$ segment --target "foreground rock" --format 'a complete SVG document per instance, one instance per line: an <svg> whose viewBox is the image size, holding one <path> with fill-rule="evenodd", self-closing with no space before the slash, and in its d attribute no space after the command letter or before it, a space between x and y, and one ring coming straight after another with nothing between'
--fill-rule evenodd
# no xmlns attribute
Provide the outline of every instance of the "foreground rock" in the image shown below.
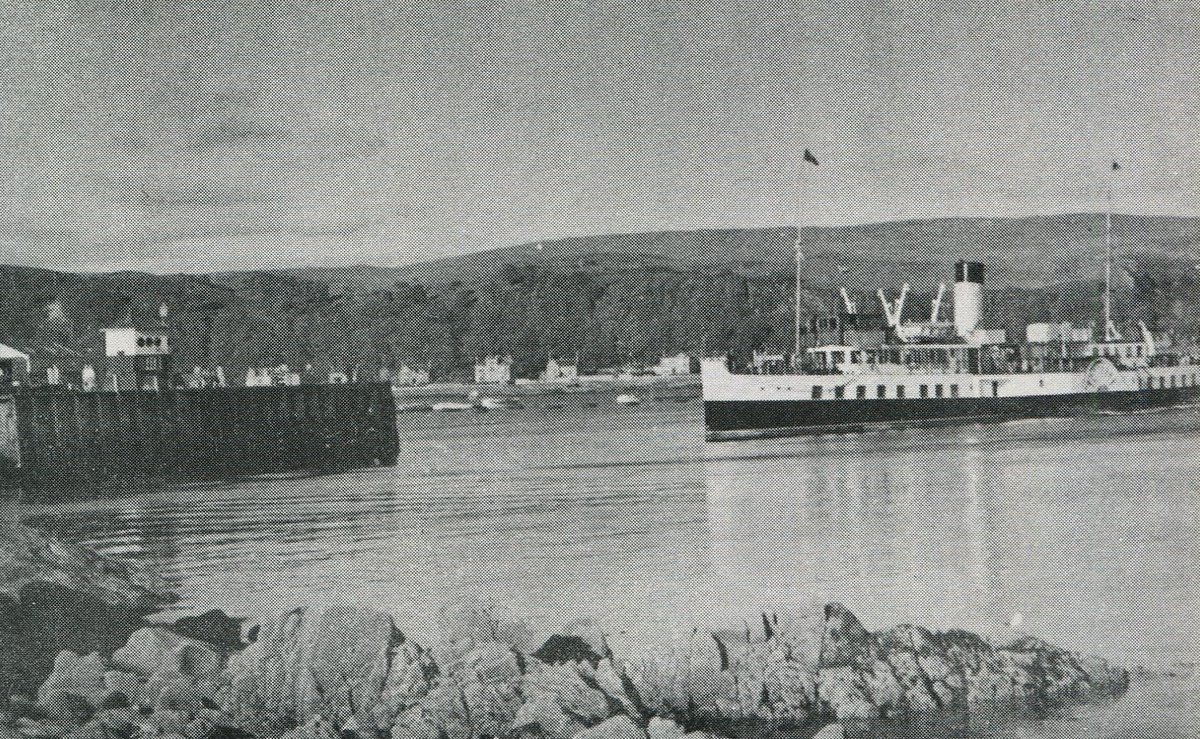
<svg viewBox="0 0 1200 739"><path fill-rule="evenodd" d="M111 724L127 719L141 735L191 739L228 739L242 732L293 739L473 739L526 736L553 739L710 739L752 728L806 727L807 736L841 737L850 721L997 709L1036 710L1119 695L1129 686L1126 671L1029 639L998 646L966 632L933 633L911 625L871 633L846 609L836 604L787 616L763 615L761 628L734 633L696 631L681 645L646 652L604 636L561 635L531 650L527 631L479 622L448 630L436 649L421 648L396 630L389 616L363 608L338 605L293 610L248 629L255 641L225 661L219 648L156 627L139 630L112 658L63 652L38 694L38 722L20 729L26 736L112 737Z"/></svg>
<svg viewBox="0 0 1200 739"><path fill-rule="evenodd" d="M50 671L56 654L62 651L110 653L126 641L131 633L145 625L143 617L174 598L160 578L140 568L102 556L81 547L67 545L14 522L8 515L0 519L0 706L13 693L30 694Z"/></svg>
<svg viewBox="0 0 1200 739"><path fill-rule="evenodd" d="M0 519L0 593L16 598L24 587L37 583L55 584L84 596L90 596L109 605L142 608L154 608L173 600L174 596L161 578L140 567L98 554L86 548L64 543L10 520Z"/></svg>

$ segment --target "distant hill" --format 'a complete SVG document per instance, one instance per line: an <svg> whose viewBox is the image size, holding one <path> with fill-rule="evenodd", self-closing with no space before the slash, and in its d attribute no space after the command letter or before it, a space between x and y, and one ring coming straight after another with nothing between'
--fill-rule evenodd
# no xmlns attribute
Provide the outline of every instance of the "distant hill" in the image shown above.
<svg viewBox="0 0 1200 739"><path fill-rule="evenodd" d="M785 348L792 332L794 228L691 231L573 238L494 250L399 267L302 268L206 275L78 274L0 266L0 344L42 346L56 342L85 352L99 345L99 329L121 321L154 316L161 301L168 302L181 364L222 364L234 375L248 366L289 365L373 371L380 365L432 366L441 377L465 376L475 356L495 352L515 355L519 372L533 373L550 353L581 356L586 367L607 366L629 360L652 361L660 354L681 349L742 352L758 346ZM909 316L924 315L939 281L949 281L954 260L971 259L987 263L987 322L1015 329L1032 320L1092 321L1097 312L1103 241L1103 215L1085 214L1035 218L916 221L804 230L801 298L806 312L838 310L837 288L843 286L874 308L874 290L912 283ZM1200 220L1122 215L1114 217L1118 319L1140 320L1190 338L1200 330Z"/></svg>
<svg viewBox="0 0 1200 739"><path fill-rule="evenodd" d="M950 275L950 267L958 258L987 262L990 284L1035 289L1072 280L1094 280L1103 252L1103 213L1017 218L969 218L907 221L802 230L807 273L815 283L834 276L849 288L873 290L906 281L925 291ZM418 284L475 284L492 279L505 265L528 264L554 270L617 271L645 269L722 268L736 266L751 274L792 274L795 228L681 231L578 237L508 247L394 267L309 267L286 270L287 274L328 284L335 293L377 289L402 281ZM1116 214L1113 223L1118 258L1146 257L1200 262L1200 219Z"/></svg>

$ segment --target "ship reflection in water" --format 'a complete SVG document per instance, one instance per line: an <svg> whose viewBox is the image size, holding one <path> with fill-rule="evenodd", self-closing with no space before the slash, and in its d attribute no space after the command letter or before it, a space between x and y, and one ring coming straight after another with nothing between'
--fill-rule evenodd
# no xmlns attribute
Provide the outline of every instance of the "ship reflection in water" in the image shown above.
<svg viewBox="0 0 1200 739"><path fill-rule="evenodd" d="M758 593L746 593L777 608L808 598L822 602L842 601L869 623L886 624L898 617L932 627L952 625L984 632L1007 620L1011 612L1001 596L996 551L1004 534L994 517L995 479L983 471L984 453L974 445L947 456L936 469L928 466L920 449L894 449L881 460L879 435L808 441L804 453L718 460L706 462L706 483L715 581L746 582L748 572Z"/></svg>
<svg viewBox="0 0 1200 739"><path fill-rule="evenodd" d="M784 611L817 601L841 601L873 629L909 622L935 629L962 627L1002 640L1025 632L1132 666L1195 661L1200 652L1195 609L1200 597L1194 564L1200 560L1200 455L1195 454L1197 410L1183 409L1139 416L1017 422L984 426L702 444L699 404L659 404L630 408L557 399L553 410L534 401L512 414L444 414L402 427L403 449L399 467L287 481L259 480L71 504L26 506L25 517L68 538L149 561L179 582L185 610L219 607L243 616L337 597L389 610L418 641L428 641L440 607L466 598L493 603L545 633L578 617L593 617L608 629L663 636L691 626L736 627L766 609ZM1200 720L1192 682L1141 682L1119 702L1073 710L1069 716L1015 724L1019 729L940 727L947 736L1191 737Z"/></svg>
<svg viewBox="0 0 1200 739"><path fill-rule="evenodd" d="M705 463L715 579L731 582L754 580L758 601L793 602L803 594L824 601L840 601L870 624L889 625L899 620L936 628L965 628L1002 640L1026 632L1069 647L1121 660L1159 660L1194 652L1198 630L1189 611L1200 598L1193 565L1200 552L1195 476L1194 430L1114 435L1118 427L1098 418L1069 421L1032 421L957 429L913 430L831 437L740 442L737 455ZM1151 423L1171 424L1171 418L1159 415Z"/></svg>

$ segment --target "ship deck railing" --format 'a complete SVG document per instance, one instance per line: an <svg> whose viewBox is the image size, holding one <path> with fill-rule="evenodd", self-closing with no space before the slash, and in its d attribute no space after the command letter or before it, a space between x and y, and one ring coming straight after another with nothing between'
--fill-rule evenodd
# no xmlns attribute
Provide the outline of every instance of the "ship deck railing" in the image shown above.
<svg viewBox="0 0 1200 739"><path fill-rule="evenodd" d="M730 364L729 368L731 373L746 375L772 375L851 376L855 375L914 376L935 374L954 375L985 375L1059 373L1074 373L1087 371L1098 358L1091 356L1048 361L997 363L984 360L976 365L915 363L911 364L864 364L829 367L805 364L799 366L783 363L773 363L759 366ZM1162 355L1138 362L1121 362L1120 358L1108 357L1119 370L1132 371L1152 368L1175 367L1200 361L1174 355Z"/></svg>

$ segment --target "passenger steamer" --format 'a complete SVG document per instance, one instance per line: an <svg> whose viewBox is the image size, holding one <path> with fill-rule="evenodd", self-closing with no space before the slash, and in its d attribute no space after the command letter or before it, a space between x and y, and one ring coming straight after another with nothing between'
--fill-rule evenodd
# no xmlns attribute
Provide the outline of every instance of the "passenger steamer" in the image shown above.
<svg viewBox="0 0 1200 739"><path fill-rule="evenodd" d="M1103 324L1098 331L1064 323L1027 325L1025 341L1010 343L1002 330L979 328L985 270L982 264L964 261L956 264L952 321L939 320L945 284L938 293L928 322L904 322L901 318L908 285L894 302L878 292L883 311L875 321L859 312L843 288L846 312L809 328L838 340L802 350L800 320L796 329L796 350L792 356L755 356L751 362L739 365L724 357L701 362L707 439L714 440L852 430L911 423L963 423L1086 414L1100 411L1129 412L1190 402L1200 395L1200 361L1173 351L1164 337L1156 337L1141 323L1136 340L1123 338L1113 324L1111 306L1111 220Z"/></svg>

